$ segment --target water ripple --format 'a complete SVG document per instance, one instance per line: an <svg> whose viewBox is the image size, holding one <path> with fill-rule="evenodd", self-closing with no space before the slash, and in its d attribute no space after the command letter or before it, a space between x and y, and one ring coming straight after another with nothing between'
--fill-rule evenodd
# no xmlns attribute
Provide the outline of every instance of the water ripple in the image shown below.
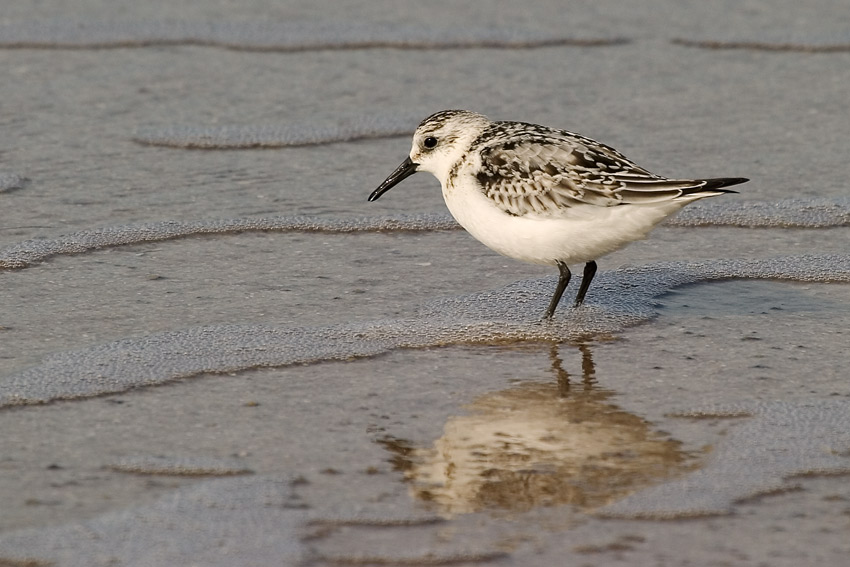
<svg viewBox="0 0 850 567"><path fill-rule="evenodd" d="M193 149L231 149L274 148L335 143L358 140L412 135L420 119L409 116L381 115L370 116L340 117L335 124L320 125L314 121L262 126L242 125L195 126L189 125L149 126L138 127L132 138L136 142L146 145Z"/></svg>
<svg viewBox="0 0 850 567"><path fill-rule="evenodd" d="M88 229L57 237L30 239L0 249L0 270L26 268L53 256L78 254L104 248L176 239L191 236L236 233L250 231L348 233L355 232L431 231L461 229L449 214L427 213L423 214L341 219L304 216L288 216L224 219L206 219L191 221L162 221ZM727 202L689 207L666 223L671 226L727 226L773 228L821 228L847 226L850 222L850 198L829 199L785 200L772 202Z"/></svg>
<svg viewBox="0 0 850 567"><path fill-rule="evenodd" d="M255 51L290 51L383 48L422 49L495 48L532 48L575 45L580 46L615 45L625 41L622 37L590 34L581 30L555 33L517 27L476 27L436 28L425 25L393 25L369 23L288 22L278 23L260 22L116 21L55 21L51 22L32 21L0 24L0 48L39 48L64 49L131 48L171 45L196 45Z"/></svg>
<svg viewBox="0 0 850 567"><path fill-rule="evenodd" d="M234 458L229 459L179 456L158 456L124 456L105 466L110 469L119 472L144 475L199 476L225 476L250 474L254 471L242 461Z"/></svg>
<svg viewBox="0 0 850 567"><path fill-rule="evenodd" d="M447 215L427 214L360 218L343 220L304 216L228 219L212 219L193 221L162 221L88 229L53 238L31 239L0 249L0 270L25 268L53 256L67 254L79 254L103 248L168 240L197 235L224 234L251 231L267 231L332 232L337 233L410 231L455 229L460 227Z"/></svg>
<svg viewBox="0 0 850 567"><path fill-rule="evenodd" d="M844 52L850 51L850 34L827 34L821 35L811 34L803 35L784 32L778 32L770 34L762 34L755 37L724 37L700 39L688 38L676 38L671 40L673 44L706 49L740 49L766 51L789 51L819 53Z"/></svg>
<svg viewBox="0 0 850 567"><path fill-rule="evenodd" d="M788 199L776 201L737 201L732 199L720 202L707 202L686 208L665 223L671 226L731 226L751 228L821 228L846 226L850 225L850 197L833 198Z"/></svg>
<svg viewBox="0 0 850 567"><path fill-rule="evenodd" d="M0 407L84 398L169 382L205 373L224 373L252 369L368 357L399 348L416 348L456 344L533 340L576 341L592 336L612 334L656 316L653 298L683 284L735 278L775 279L812 282L850 282L850 255L810 255L751 260L720 260L688 263L674 262L603 272L597 276L598 299L578 309L566 310L552 321L539 320L551 293L555 278L520 281L506 287L427 303L415 314L405 318L311 328L281 328L272 326L223 324L172 331L119 340L83 349L51 354L39 365L0 379Z"/></svg>

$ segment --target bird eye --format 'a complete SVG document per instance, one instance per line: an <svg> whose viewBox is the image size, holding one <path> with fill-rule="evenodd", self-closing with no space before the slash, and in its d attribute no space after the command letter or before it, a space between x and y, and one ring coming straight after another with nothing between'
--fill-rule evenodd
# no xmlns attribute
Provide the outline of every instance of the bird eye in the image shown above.
<svg viewBox="0 0 850 567"><path fill-rule="evenodd" d="M428 149L432 149L436 146L438 142L437 138L433 137L434 136L430 136L426 138L425 138L423 142L423 146Z"/></svg>

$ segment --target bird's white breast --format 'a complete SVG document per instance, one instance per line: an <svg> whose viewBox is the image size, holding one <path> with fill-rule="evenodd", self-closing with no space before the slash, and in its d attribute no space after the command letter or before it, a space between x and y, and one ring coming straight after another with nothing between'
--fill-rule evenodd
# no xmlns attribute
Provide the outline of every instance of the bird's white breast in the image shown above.
<svg viewBox="0 0 850 567"><path fill-rule="evenodd" d="M478 240L500 254L531 263L553 265L560 261L569 264L591 261L625 246L633 241L645 238L651 229L668 216L681 208L686 202L671 201L650 205L621 205L609 207L586 205L565 208L561 217L528 215L516 216L506 213L485 195L476 179L467 168L451 178L441 181L443 194L447 207L458 223Z"/></svg>

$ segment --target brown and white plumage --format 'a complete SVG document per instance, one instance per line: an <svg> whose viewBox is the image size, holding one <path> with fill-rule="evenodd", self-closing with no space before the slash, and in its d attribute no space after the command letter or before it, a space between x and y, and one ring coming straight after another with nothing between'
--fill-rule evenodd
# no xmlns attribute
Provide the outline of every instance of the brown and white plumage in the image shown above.
<svg viewBox="0 0 850 567"><path fill-rule="evenodd" d="M644 204L668 201L716 187L716 180L670 180L651 173L633 163L611 148L599 145L590 148L587 140L570 133L553 131L551 135L523 141L486 142L477 149L481 156L481 167L476 177L484 193L505 212L518 216L529 214L556 217L562 216L565 208L586 205L605 207L627 204ZM520 130L514 136L522 135Z"/></svg>
<svg viewBox="0 0 850 567"><path fill-rule="evenodd" d="M575 133L522 122L492 122L483 115L463 110L449 110L437 113L425 119L416 130L410 155L370 196L371 202L406 177L419 170L430 171L440 180L445 201L455 219L476 238L498 252L524 261L558 266L561 278L545 316L551 317L570 278L569 263L586 262L583 280L575 304L581 304L596 268L595 259L645 237L651 229L692 201L733 191L723 188L748 181L744 178L670 179L649 172L610 147Z"/></svg>

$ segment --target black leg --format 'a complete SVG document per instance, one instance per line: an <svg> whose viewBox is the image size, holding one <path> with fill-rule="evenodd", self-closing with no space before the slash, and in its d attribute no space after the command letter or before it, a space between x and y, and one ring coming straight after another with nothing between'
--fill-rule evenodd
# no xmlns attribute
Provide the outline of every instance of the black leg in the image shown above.
<svg viewBox="0 0 850 567"><path fill-rule="evenodd" d="M560 272L560 277L553 296L547 309L543 319L551 319L571 278L571 273L567 265L561 262L556 262Z"/></svg>
<svg viewBox="0 0 850 567"><path fill-rule="evenodd" d="M583 303L586 293L597 270L597 265L595 261L586 262L583 273L583 277L575 302L574 307L578 307Z"/></svg>

